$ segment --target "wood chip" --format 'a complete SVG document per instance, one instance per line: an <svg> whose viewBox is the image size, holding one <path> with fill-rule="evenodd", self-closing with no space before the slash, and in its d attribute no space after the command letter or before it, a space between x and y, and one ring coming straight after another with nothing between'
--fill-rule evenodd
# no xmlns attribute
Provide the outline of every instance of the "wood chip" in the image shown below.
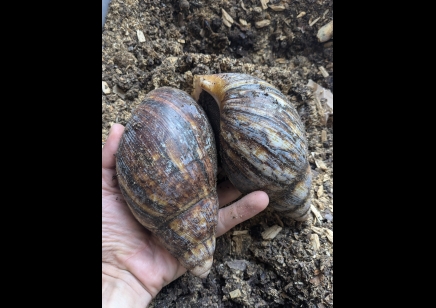
<svg viewBox="0 0 436 308"><path fill-rule="evenodd" d="M107 83L103 81L102 82L102 90L104 94L110 94L111 92L111 91Z"/></svg>
<svg viewBox="0 0 436 308"><path fill-rule="evenodd" d="M282 221L277 213L274 213L274 215L277 220L277 222L280 226L281 227L282 227L283 229L284 225Z"/></svg>
<svg viewBox="0 0 436 308"><path fill-rule="evenodd" d="M316 234L311 234L310 237L310 241L312 246L314 250L314 251L318 251L320 247L319 236Z"/></svg>
<svg viewBox="0 0 436 308"><path fill-rule="evenodd" d="M227 21L227 20L223 18L222 20L224 25L230 28L232 24Z"/></svg>
<svg viewBox="0 0 436 308"><path fill-rule="evenodd" d="M243 235L248 234L248 230L242 230L238 231L234 231L232 235L235 236L239 235Z"/></svg>
<svg viewBox="0 0 436 308"><path fill-rule="evenodd" d="M242 0L240 2L242 8L247 12L249 11L246 9L244 4Z"/></svg>
<svg viewBox="0 0 436 308"><path fill-rule="evenodd" d="M317 276L319 275L313 277L313 278L309 280L310 282L316 286L320 284L321 283L322 273L321 275ZM319 303L318 306L319 308Z"/></svg>
<svg viewBox="0 0 436 308"><path fill-rule="evenodd" d="M311 229L316 233L320 235L322 235L324 232L322 227L318 227L312 226Z"/></svg>
<svg viewBox="0 0 436 308"><path fill-rule="evenodd" d="M183 39L178 39L177 41L180 43L184 44L185 42L185 40Z"/></svg>
<svg viewBox="0 0 436 308"><path fill-rule="evenodd" d="M329 75L329 74L323 66L319 66L319 69L321 73L323 76L324 77L328 77Z"/></svg>
<svg viewBox="0 0 436 308"><path fill-rule="evenodd" d="M115 85L112 90L115 93L123 99L125 99L125 95L126 96L124 91L119 87L117 86L119 85Z"/></svg>
<svg viewBox="0 0 436 308"><path fill-rule="evenodd" d="M318 191L317 189L317 193L318 199L322 197L324 193L323 186L324 185L320 185Z"/></svg>
<svg viewBox="0 0 436 308"><path fill-rule="evenodd" d="M314 101L322 124L326 125L328 118L333 115L333 94L330 90L326 89L309 79L307 86L313 90ZM320 102L323 101L323 104Z"/></svg>
<svg viewBox="0 0 436 308"><path fill-rule="evenodd" d="M265 240L261 242L261 246L264 247L266 247L270 245L270 241L266 240Z"/></svg>
<svg viewBox="0 0 436 308"><path fill-rule="evenodd" d="M321 142L326 142L327 140L327 132L324 130L322 130L321 135Z"/></svg>
<svg viewBox="0 0 436 308"><path fill-rule="evenodd" d="M247 21L241 18L240 17L239 21L242 26L247 26L248 25Z"/></svg>
<svg viewBox="0 0 436 308"><path fill-rule="evenodd" d="M322 160L316 159L315 158L315 163L317 167L324 171L328 170L327 166L325 164Z"/></svg>
<svg viewBox="0 0 436 308"><path fill-rule="evenodd" d="M269 3L269 0L260 0L262 8L264 9L262 10L266 10L268 8L267 4Z"/></svg>
<svg viewBox="0 0 436 308"><path fill-rule="evenodd" d="M319 118L322 124L325 125L327 124L327 120L325 115L326 113L320 101L316 95L313 97L315 97L314 101L317 108Z"/></svg>
<svg viewBox="0 0 436 308"><path fill-rule="evenodd" d="M256 22L255 23L255 27L258 28L262 28L266 26L270 25L271 21L267 19L263 20L260 21Z"/></svg>
<svg viewBox="0 0 436 308"><path fill-rule="evenodd" d="M317 18L313 21L309 23L309 26L313 26L314 24L320 20L320 17Z"/></svg>
<svg viewBox="0 0 436 308"><path fill-rule="evenodd" d="M324 227L324 231L327 238L332 244L333 242L333 231L329 229L325 228Z"/></svg>
<svg viewBox="0 0 436 308"><path fill-rule="evenodd" d="M314 215L319 221L320 223L323 219L323 218L319 211L315 208L313 204L311 204L311 210Z"/></svg>
<svg viewBox="0 0 436 308"><path fill-rule="evenodd" d="M178 57L169 57L165 60L168 60L170 63L174 65L176 63L178 59Z"/></svg>
<svg viewBox="0 0 436 308"><path fill-rule="evenodd" d="M325 204L328 204L329 202L329 201L325 196L325 194L323 197L319 198L319 201Z"/></svg>
<svg viewBox="0 0 436 308"><path fill-rule="evenodd" d="M245 247L243 243L244 237L245 236L234 236L236 237L232 237L232 241L234 244L234 252L238 255L239 255L245 250L246 246Z"/></svg>
<svg viewBox="0 0 436 308"><path fill-rule="evenodd" d="M269 5L269 9L270 8L275 11L281 11L285 10L286 7L283 5Z"/></svg>
<svg viewBox="0 0 436 308"><path fill-rule="evenodd" d="M285 290L290 287L293 286L293 282L292 281L286 285L283 289L284 290Z"/></svg>
<svg viewBox="0 0 436 308"><path fill-rule="evenodd" d="M319 235L325 235L330 242L333 243L333 231L329 229L325 228L321 228L313 226L310 228L316 233Z"/></svg>
<svg viewBox="0 0 436 308"><path fill-rule="evenodd" d="M226 26L230 28L231 26L234 22L233 18L222 8L222 18L223 22Z"/></svg>
<svg viewBox="0 0 436 308"><path fill-rule="evenodd" d="M140 42L144 42L146 41L145 38L144 34L141 30L137 30L137 35L139 43Z"/></svg>
<svg viewBox="0 0 436 308"><path fill-rule="evenodd" d="M306 15L306 12L303 11L301 12L297 15L297 18L300 18Z"/></svg>
<svg viewBox="0 0 436 308"><path fill-rule="evenodd" d="M248 261L244 260L230 260L232 261L227 261L226 264L228 267L235 270L244 271L246 270Z"/></svg>
<svg viewBox="0 0 436 308"><path fill-rule="evenodd" d="M230 292L229 294L232 299L235 298L240 297L242 295L240 290L239 289L235 289L235 290Z"/></svg>
<svg viewBox="0 0 436 308"><path fill-rule="evenodd" d="M318 200L314 198L312 200L321 211L325 209L325 207L323 203L322 203Z"/></svg>
<svg viewBox="0 0 436 308"><path fill-rule="evenodd" d="M263 232L261 234L263 239L265 240L269 240L274 239L277 235L282 229L283 228L277 225L273 225L273 226L267 229Z"/></svg>
<svg viewBox="0 0 436 308"><path fill-rule="evenodd" d="M325 42L329 40L333 37L333 20L323 26L318 30L317 37L319 42Z"/></svg>

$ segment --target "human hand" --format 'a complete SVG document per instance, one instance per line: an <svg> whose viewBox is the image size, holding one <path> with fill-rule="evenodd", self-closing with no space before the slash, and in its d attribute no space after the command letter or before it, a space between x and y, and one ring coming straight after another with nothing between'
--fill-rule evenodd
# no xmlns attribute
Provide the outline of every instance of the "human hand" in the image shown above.
<svg viewBox="0 0 436 308"><path fill-rule="evenodd" d="M124 200L115 177L115 155L124 127L119 124L114 124L111 129L106 143L102 151L102 301L103 307L145 307L158 293L164 286L181 276L186 270L158 241L149 231L137 222ZM261 191L256 191L245 196L236 202L219 210L218 224L216 229L218 238L236 225L254 216L265 209L269 201L267 194ZM238 198L241 194L229 181L218 185L217 190L220 207Z"/></svg>

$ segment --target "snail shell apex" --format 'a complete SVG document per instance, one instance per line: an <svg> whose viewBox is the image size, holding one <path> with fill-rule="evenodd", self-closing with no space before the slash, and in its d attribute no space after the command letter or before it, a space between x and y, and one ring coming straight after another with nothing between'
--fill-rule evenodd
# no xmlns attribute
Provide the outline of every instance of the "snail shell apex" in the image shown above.
<svg viewBox="0 0 436 308"><path fill-rule="evenodd" d="M312 177L310 168L307 158L307 143L303 125L297 112L293 106L281 92L270 84L259 78L245 74L226 73L211 75L200 75L194 76L194 90L192 95L206 111L209 117L215 117L218 112L219 120L211 119L212 126L219 142L219 152L223 169L235 187L243 193L247 193L257 190L264 190L269 196L271 206L284 216L299 220L306 220L310 212L310 190ZM203 101L204 96L204 90L214 98L219 110L212 116L207 110L214 110Z"/></svg>
<svg viewBox="0 0 436 308"><path fill-rule="evenodd" d="M188 94L180 90L167 87L162 87L150 92L133 113L125 128L116 157L116 168L120 188L130 209L137 220L155 235L163 246L186 268L199 277L206 277L211 267L215 248L215 235L218 213L218 201L216 189L217 157L214 138L210 125L203 110Z"/></svg>

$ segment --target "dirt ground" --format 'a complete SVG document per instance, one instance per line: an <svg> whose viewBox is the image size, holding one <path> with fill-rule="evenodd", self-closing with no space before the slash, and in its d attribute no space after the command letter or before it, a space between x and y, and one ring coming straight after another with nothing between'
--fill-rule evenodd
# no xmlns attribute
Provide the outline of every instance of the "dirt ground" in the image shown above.
<svg viewBox="0 0 436 308"><path fill-rule="evenodd" d="M308 84L309 79L333 93L333 39L321 43L316 39L319 29L333 20L333 1L327 0L218 0L214 1L204 0L112 0L102 36L102 143L104 144L110 127L114 123L126 124L132 111L150 90L163 86L170 86L192 93L193 75L226 72L247 73L261 78L274 85L285 94L297 109L305 126L309 144L310 162L313 174L312 205L315 211L306 223L282 219L270 209L239 225L218 239L212 269L207 279L203 280L188 273L165 287L153 301L150 307L333 307L333 115L326 121L324 115L325 102L317 100ZM283 228L272 240L263 240L262 233L268 228Z"/></svg>

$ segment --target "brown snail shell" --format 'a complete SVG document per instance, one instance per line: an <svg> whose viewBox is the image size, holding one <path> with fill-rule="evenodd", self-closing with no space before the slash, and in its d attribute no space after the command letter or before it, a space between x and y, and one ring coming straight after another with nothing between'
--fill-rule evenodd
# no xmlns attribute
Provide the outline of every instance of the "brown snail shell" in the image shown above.
<svg viewBox="0 0 436 308"><path fill-rule="evenodd" d="M218 144L222 167L234 186L243 193L247 193L257 190L264 190L270 198L270 205L283 216L292 218L296 220L305 220L309 217L310 209L310 190L312 177L311 170L307 157L307 144L304 128L297 111L281 92L270 84L256 77L244 74L226 73L222 74L194 76L194 91L192 95L205 110L211 122ZM207 93L211 95L216 103L210 102L211 98Z"/></svg>
<svg viewBox="0 0 436 308"><path fill-rule="evenodd" d="M212 129L202 108L186 93L180 90L167 87L152 90L133 113L125 128L116 156L116 167L120 188L130 209L137 220L157 237L162 244L181 264L195 275L202 278L207 276L212 264L215 247L215 235L218 213L218 201L216 189L217 157Z"/></svg>

